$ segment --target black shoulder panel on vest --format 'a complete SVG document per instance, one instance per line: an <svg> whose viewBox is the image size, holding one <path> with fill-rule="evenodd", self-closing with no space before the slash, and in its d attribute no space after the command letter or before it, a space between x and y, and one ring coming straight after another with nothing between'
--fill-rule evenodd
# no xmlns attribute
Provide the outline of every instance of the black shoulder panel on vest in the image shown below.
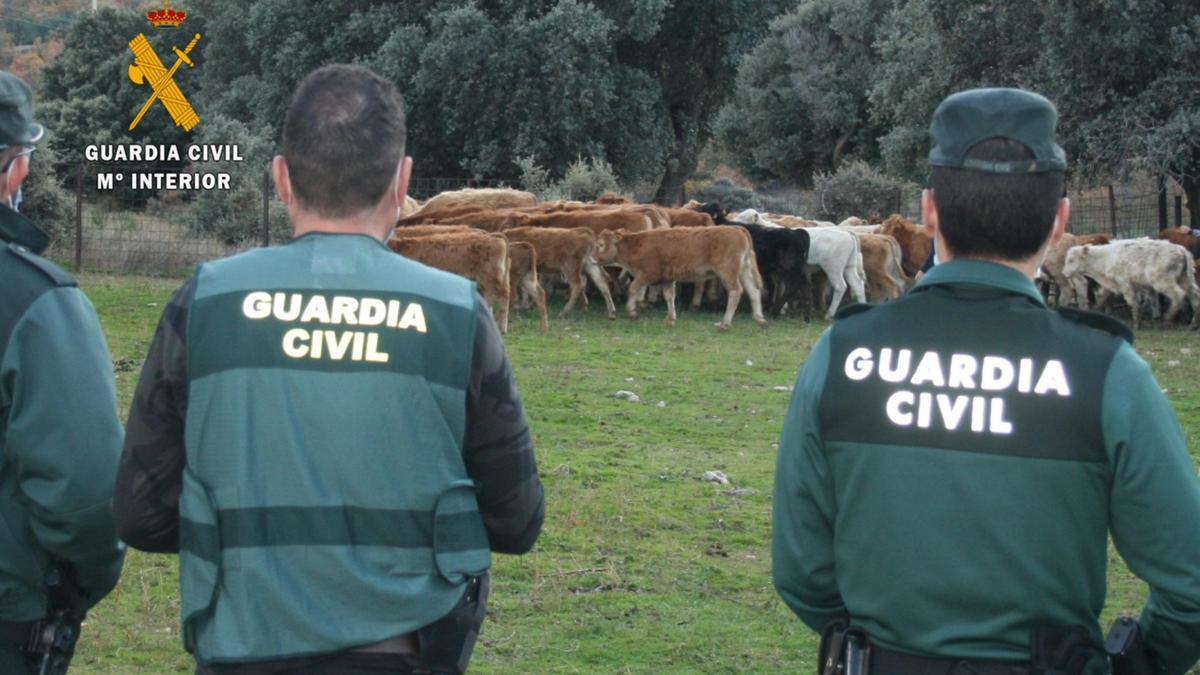
<svg viewBox="0 0 1200 675"><path fill-rule="evenodd" d="M24 246L14 243L10 243L7 248L19 259L36 269L50 280L55 286L64 287L76 286L77 282L73 276L54 263L34 253Z"/></svg>
<svg viewBox="0 0 1200 675"><path fill-rule="evenodd" d="M866 312L878 306L873 304L863 303L854 303L840 308L835 314L834 319L838 320Z"/></svg>
<svg viewBox="0 0 1200 675"><path fill-rule="evenodd" d="M1055 310L1063 317L1071 321L1112 334L1123 339L1131 345L1134 341L1134 333L1128 326L1121 321L1104 314L1070 307L1060 307Z"/></svg>

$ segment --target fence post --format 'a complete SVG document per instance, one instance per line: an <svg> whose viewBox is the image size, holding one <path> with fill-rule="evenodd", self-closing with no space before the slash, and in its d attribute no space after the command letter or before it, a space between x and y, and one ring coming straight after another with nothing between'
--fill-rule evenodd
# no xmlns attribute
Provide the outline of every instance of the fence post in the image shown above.
<svg viewBox="0 0 1200 675"><path fill-rule="evenodd" d="M1110 221L1112 236L1113 238L1117 238L1116 205L1114 190L1113 186L1110 182L1107 187L1108 197L1109 201Z"/></svg>
<svg viewBox="0 0 1200 675"><path fill-rule="evenodd" d="M1174 199L1174 221L1176 227L1180 227L1183 225L1182 218L1182 196L1176 195Z"/></svg>
<svg viewBox="0 0 1200 675"><path fill-rule="evenodd" d="M268 170L264 175L262 191L263 201L263 218L262 241L262 246L267 248L270 244L270 230L269 211L270 189L270 173Z"/></svg>
<svg viewBox="0 0 1200 675"><path fill-rule="evenodd" d="M81 161L77 164L76 179L76 195L75 234L74 268L76 272L80 271L82 266L82 212L83 190L83 162Z"/></svg>
<svg viewBox="0 0 1200 675"><path fill-rule="evenodd" d="M1158 229L1161 231L1168 227L1168 199L1167 186L1165 176L1160 175L1157 179L1158 189Z"/></svg>

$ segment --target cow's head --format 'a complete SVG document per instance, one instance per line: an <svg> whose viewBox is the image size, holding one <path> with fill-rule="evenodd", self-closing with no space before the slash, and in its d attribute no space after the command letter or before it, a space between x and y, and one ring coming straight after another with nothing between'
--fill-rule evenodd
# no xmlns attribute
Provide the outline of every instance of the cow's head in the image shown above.
<svg viewBox="0 0 1200 675"><path fill-rule="evenodd" d="M594 257L599 264L608 264L617 259L617 246L622 237L622 232L618 230L606 230L599 233L597 236L596 246L594 250Z"/></svg>
<svg viewBox="0 0 1200 675"><path fill-rule="evenodd" d="M1090 251L1090 245L1072 246L1067 252L1062 272L1063 276L1070 277L1077 275L1082 267L1086 264Z"/></svg>

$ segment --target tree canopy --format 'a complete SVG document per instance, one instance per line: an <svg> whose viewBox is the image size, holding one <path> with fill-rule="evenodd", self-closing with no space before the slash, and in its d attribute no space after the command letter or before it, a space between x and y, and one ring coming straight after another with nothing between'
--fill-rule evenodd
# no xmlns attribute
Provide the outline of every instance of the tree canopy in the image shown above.
<svg viewBox="0 0 1200 675"><path fill-rule="evenodd" d="M718 137L724 156L748 175L809 183L815 171L828 171L848 157L882 165L892 175L918 180L925 175L929 117L939 101L954 91L981 86L1019 86L1043 93L1060 107L1060 139L1067 151L1071 174L1085 183L1121 179L1138 169L1175 178L1188 196L1193 226L1200 226L1200 69L1200 6L1186 0L1158 0L1154 2L1050 0L1038 3L973 0L810 0L774 21L766 38L741 62L734 95L718 115Z"/></svg>

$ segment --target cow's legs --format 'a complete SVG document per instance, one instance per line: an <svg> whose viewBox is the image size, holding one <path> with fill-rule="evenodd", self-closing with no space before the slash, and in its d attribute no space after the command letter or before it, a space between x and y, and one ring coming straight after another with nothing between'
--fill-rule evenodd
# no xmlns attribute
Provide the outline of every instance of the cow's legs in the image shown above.
<svg viewBox="0 0 1200 675"><path fill-rule="evenodd" d="M520 286L522 293L532 299L539 315L540 328L543 332L548 330L547 298L535 274L528 274L520 281Z"/></svg>
<svg viewBox="0 0 1200 675"><path fill-rule="evenodd" d="M564 308L560 311L559 318L563 317L572 309L580 296L585 294L586 283L582 271L579 267L572 267L563 271L565 277L569 286L569 298Z"/></svg>
<svg viewBox="0 0 1200 675"><path fill-rule="evenodd" d="M755 254L751 251L743 258L739 273L740 280L750 300L753 319L761 326L765 326L767 322L763 315L761 291L755 278L753 270L755 264L752 256Z"/></svg>
<svg viewBox="0 0 1200 675"><path fill-rule="evenodd" d="M1140 308L1138 303L1137 294L1131 283L1123 281L1118 281L1119 291L1129 306L1131 312L1132 322L1135 329L1139 328L1140 320Z"/></svg>
<svg viewBox="0 0 1200 675"><path fill-rule="evenodd" d="M676 294L676 285L674 281L663 286L663 295L667 305L667 324L673 326L676 321L676 308L675 304Z"/></svg>
<svg viewBox="0 0 1200 675"><path fill-rule="evenodd" d="M739 279L739 273L731 270L719 272L720 279L724 285L728 295L726 310L721 322L715 325L720 329L725 330L729 328L734 314L740 301L742 293L742 285ZM761 307L759 310L761 316Z"/></svg>
<svg viewBox="0 0 1200 675"><path fill-rule="evenodd" d="M866 302L864 284L863 279L858 276L857 267L854 262L852 255L849 263L843 270L843 277L851 292L854 302L861 303Z"/></svg>
<svg viewBox="0 0 1200 675"><path fill-rule="evenodd" d="M832 297L830 300L826 314L826 319L832 319L834 316L842 298L847 289L847 284L844 273L832 273L828 270L825 270L827 279L832 291ZM858 292L861 298L862 291L860 283Z"/></svg>
<svg viewBox="0 0 1200 675"><path fill-rule="evenodd" d="M1164 319L1167 324L1172 322L1187 300L1187 293L1176 284L1172 284L1164 294L1169 298L1169 306ZM1157 295L1155 299L1157 303Z"/></svg>
<svg viewBox="0 0 1200 675"><path fill-rule="evenodd" d="M691 303L691 308L694 310L698 310L701 306L703 300L706 287L709 282L707 279L703 279L696 281L693 285L693 293Z"/></svg>
<svg viewBox="0 0 1200 675"><path fill-rule="evenodd" d="M584 270L588 276L596 286L605 301L608 318L611 320L616 318L616 312L614 302L606 278L605 274L598 264L589 260L584 263Z"/></svg>
<svg viewBox="0 0 1200 675"><path fill-rule="evenodd" d="M631 318L638 318L638 300L639 292L645 289L648 284L642 277L635 276L629 287L629 292L626 307L627 315Z"/></svg>

